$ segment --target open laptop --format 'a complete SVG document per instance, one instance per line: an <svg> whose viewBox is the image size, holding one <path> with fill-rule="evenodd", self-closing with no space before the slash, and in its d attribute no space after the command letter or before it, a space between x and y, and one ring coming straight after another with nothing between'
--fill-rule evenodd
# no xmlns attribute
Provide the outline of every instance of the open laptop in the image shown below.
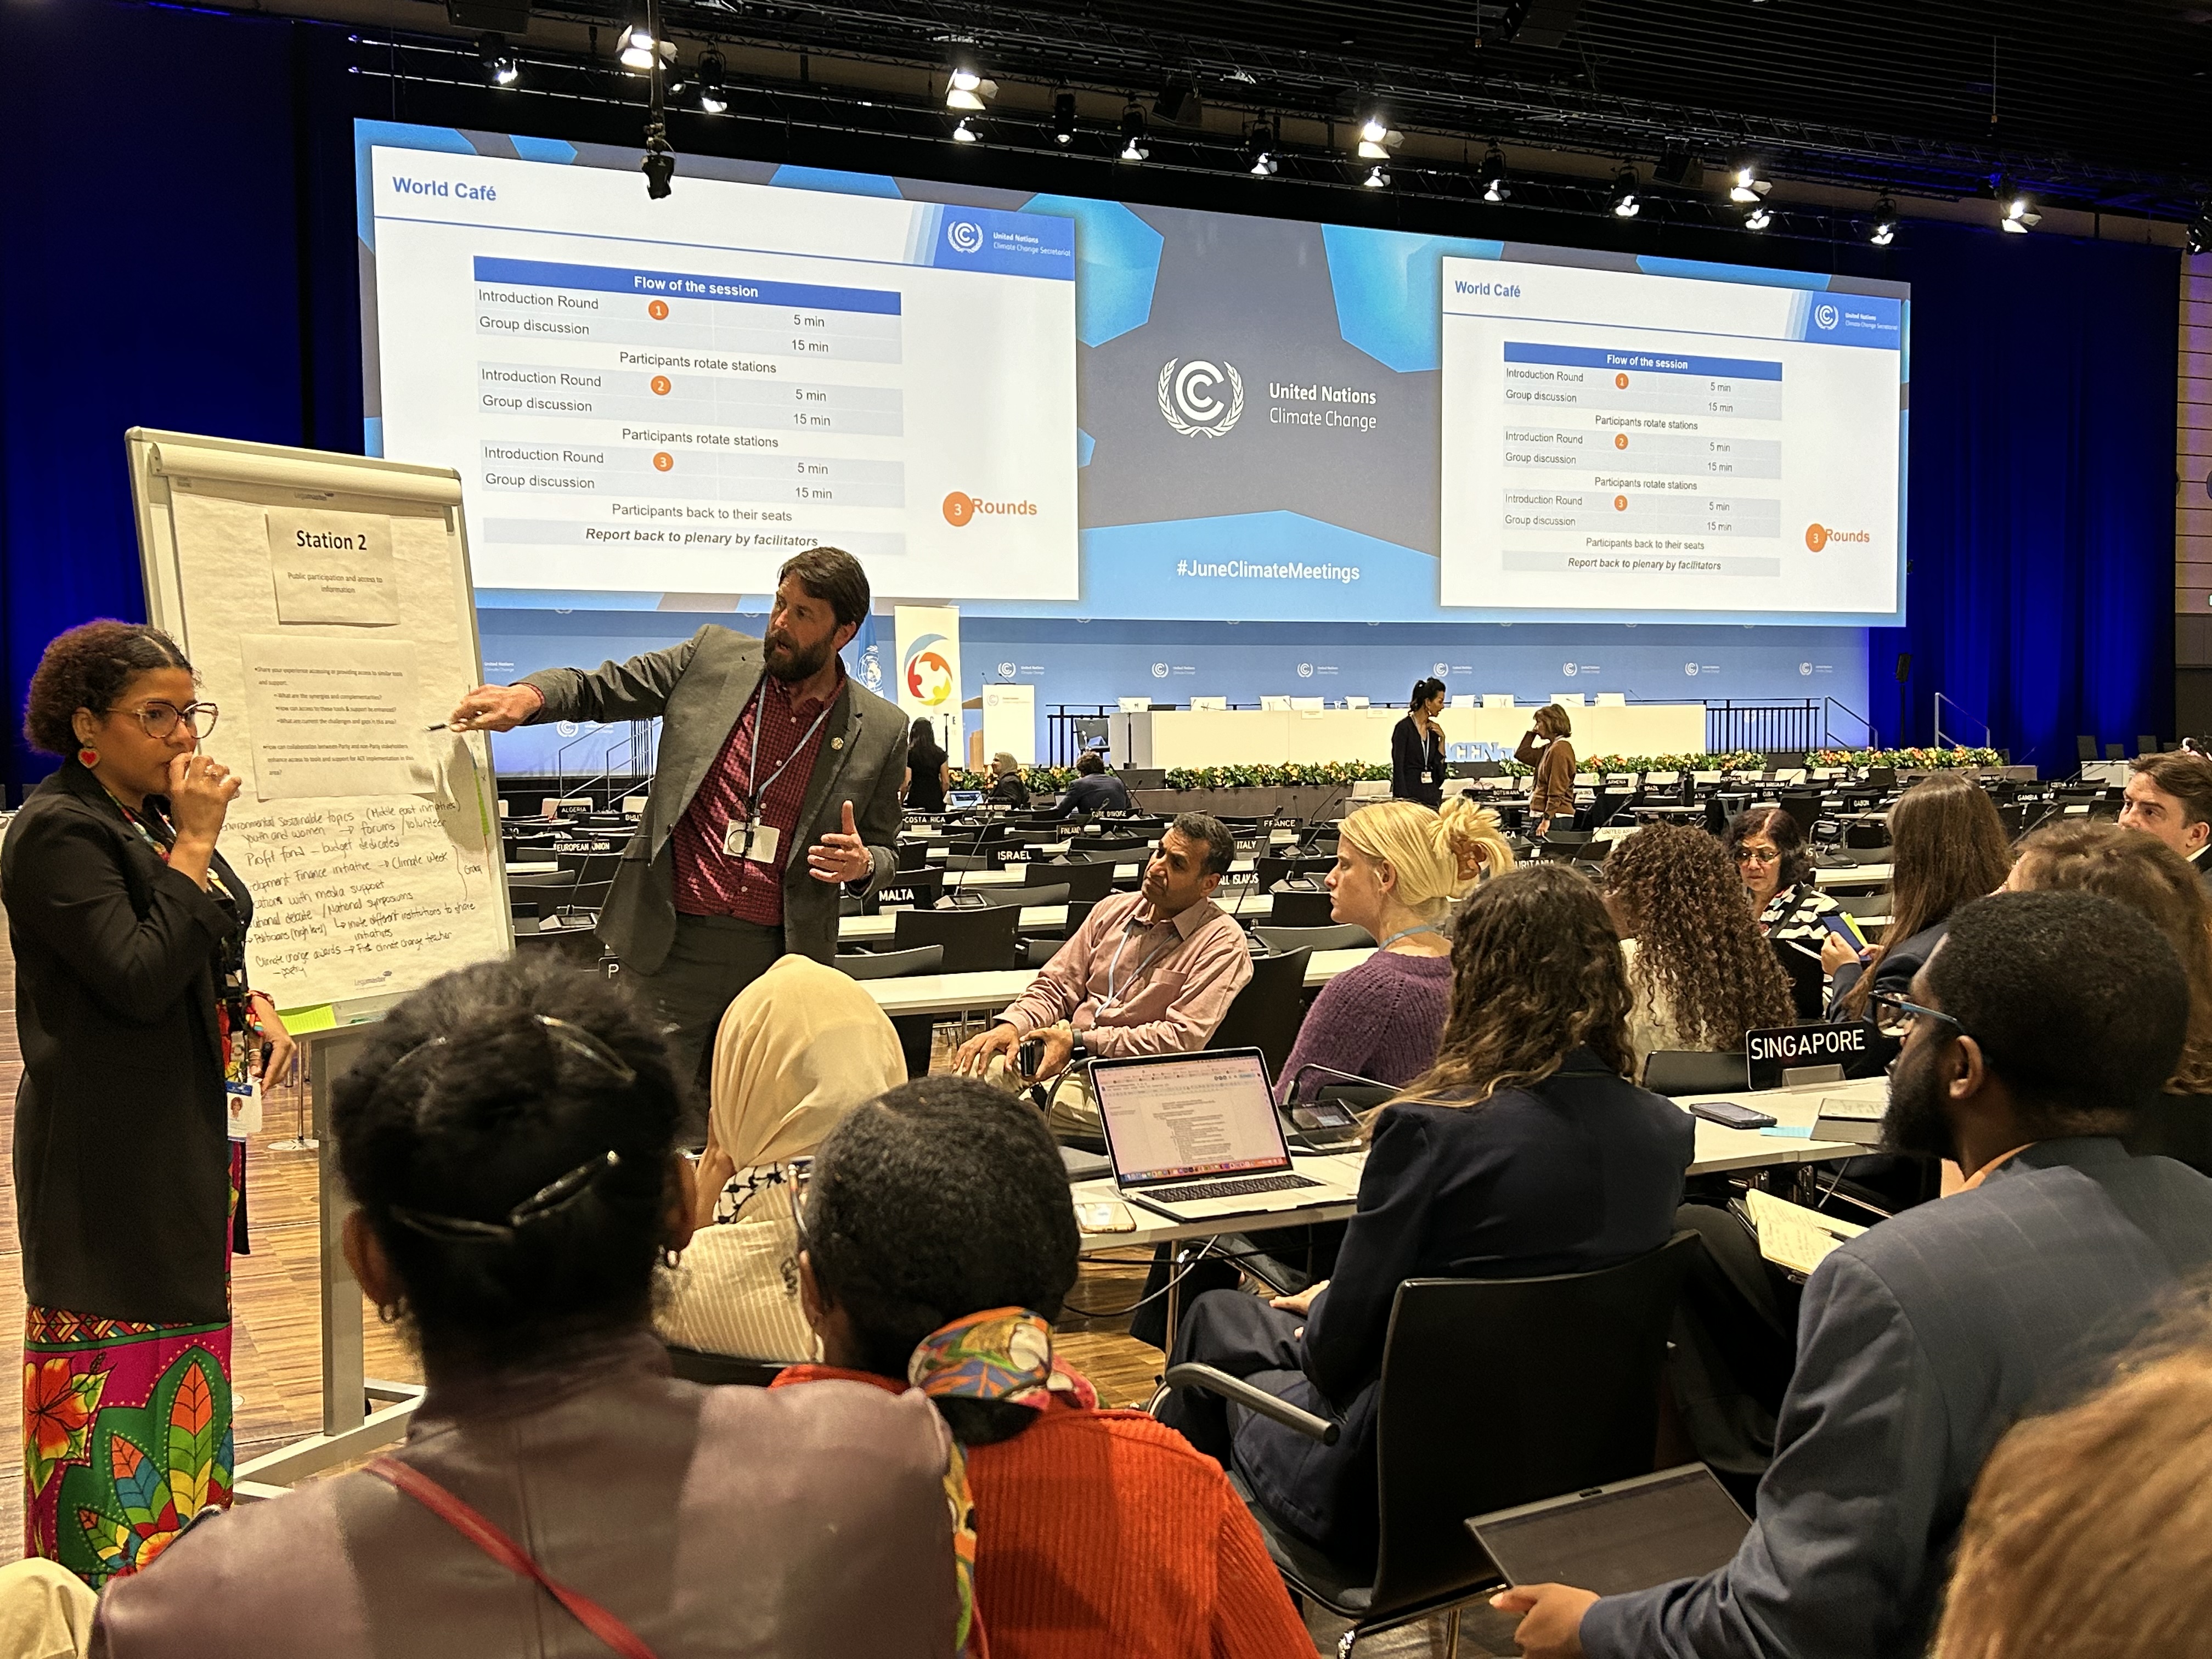
<svg viewBox="0 0 2212 1659"><path fill-rule="evenodd" d="M1575 1584L1605 1595L1626 1593L1710 1572L1731 1559L1749 1528L1749 1520L1705 1465L1685 1465L1469 1519L1467 1526L1509 1583L1518 1585L1548 1583Z"/></svg>
<svg viewBox="0 0 2212 1659"><path fill-rule="evenodd" d="M1174 1220L1182 1222L1286 1209L1346 1193L1343 1185L1294 1171L1261 1050L1254 1048L1095 1060L1091 1074L1117 1184L1123 1197Z"/></svg>

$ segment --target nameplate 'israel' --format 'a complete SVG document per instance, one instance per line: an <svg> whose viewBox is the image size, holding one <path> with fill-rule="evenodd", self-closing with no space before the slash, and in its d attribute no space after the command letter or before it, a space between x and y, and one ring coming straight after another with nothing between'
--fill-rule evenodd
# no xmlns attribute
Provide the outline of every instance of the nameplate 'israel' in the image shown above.
<svg viewBox="0 0 2212 1659"><path fill-rule="evenodd" d="M1747 1035L1748 1079L1753 1091L1781 1087L1785 1071L1813 1066L1841 1066L1848 1077L1872 1055L1875 1028L1870 1021L1835 1024L1816 1024L1749 1031Z"/></svg>

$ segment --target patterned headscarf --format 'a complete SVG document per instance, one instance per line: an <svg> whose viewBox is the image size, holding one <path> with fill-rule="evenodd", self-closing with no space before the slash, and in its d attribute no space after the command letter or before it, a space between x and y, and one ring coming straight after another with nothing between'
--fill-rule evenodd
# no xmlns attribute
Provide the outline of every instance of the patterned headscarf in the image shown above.
<svg viewBox="0 0 2212 1659"><path fill-rule="evenodd" d="M945 1325L922 1340L909 1361L908 1381L927 1396L1006 1401L1039 1410L1046 1409L1056 1394L1086 1409L1097 1406L1097 1390L1088 1380L1060 1362L1054 1353L1049 1321L1026 1309L1007 1307L981 1311Z"/></svg>

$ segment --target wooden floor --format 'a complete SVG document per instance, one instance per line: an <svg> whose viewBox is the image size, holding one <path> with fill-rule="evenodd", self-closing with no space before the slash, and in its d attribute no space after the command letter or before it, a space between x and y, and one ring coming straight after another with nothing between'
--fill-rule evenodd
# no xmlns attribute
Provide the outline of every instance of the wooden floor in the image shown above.
<svg viewBox="0 0 2212 1659"><path fill-rule="evenodd" d="M252 1254L234 1260L233 1382L238 1463L320 1431L319 1257L316 1151L275 1151L270 1143L291 1139L306 1120L301 1091L280 1091L270 1100L266 1124L248 1151ZM1151 1396L1164 1362L1160 1352L1127 1335L1127 1318L1089 1320L1069 1315L1062 1322L1055 1343L1068 1362L1094 1381L1103 1404L1141 1406ZM0 1167L12 1171L13 1105L21 1064L14 1016L13 963L0 936ZM18 1407L0 1414L0 1562L22 1554L21 1420ZM0 1316L20 1363L24 1301L12 1174L0 1183ZM1126 1308L1139 1296L1148 1251L1118 1259L1088 1261L1073 1300L1094 1310ZM420 1382L420 1364L400 1336L363 1305L368 1376L374 1379ZM1468 1659L1513 1653L1509 1622L1480 1607L1469 1613L1458 1651ZM1371 1638L1358 1652L1374 1659L1443 1653L1440 1623ZM1309 1619L1319 1650L1333 1651L1344 1626L1322 1613Z"/></svg>

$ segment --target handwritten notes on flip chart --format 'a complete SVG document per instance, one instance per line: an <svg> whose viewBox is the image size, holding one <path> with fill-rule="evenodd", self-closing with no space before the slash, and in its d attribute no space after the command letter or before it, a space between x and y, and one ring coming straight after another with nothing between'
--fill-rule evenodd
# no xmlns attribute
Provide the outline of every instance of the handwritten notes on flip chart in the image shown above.
<svg viewBox="0 0 2212 1659"><path fill-rule="evenodd" d="M272 507L264 515L278 621L284 624L318 623L387 626L401 622L394 568L392 520L386 515Z"/></svg>

